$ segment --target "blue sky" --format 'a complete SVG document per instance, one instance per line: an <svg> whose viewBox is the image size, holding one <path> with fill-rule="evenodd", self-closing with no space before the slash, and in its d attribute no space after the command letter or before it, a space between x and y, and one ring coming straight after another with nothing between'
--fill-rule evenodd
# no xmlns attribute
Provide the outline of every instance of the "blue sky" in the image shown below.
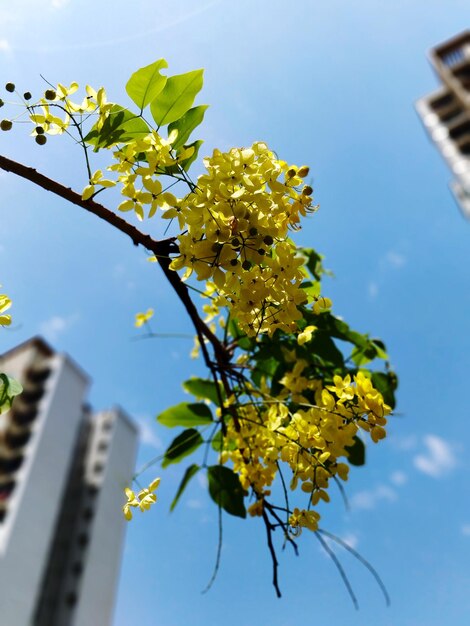
<svg viewBox="0 0 470 626"><path fill-rule="evenodd" d="M217 543L217 512L205 494L205 485L196 481L172 515L167 510L181 476L180 468L163 473L159 506L129 525L114 626L195 626L223 622L225 626L286 626L314 620L346 625L425 626L468 623L470 570L469 450L467 386L470 346L470 224L464 221L446 186L451 176L421 127L412 103L438 85L426 58L427 49L469 26L468 0L397 0L393 3L377 0L284 3L261 0L190 2L149 1L98 3L55 0L0 3L0 58L3 79L36 93L42 88L41 73L54 82L106 85L110 99L127 104L124 86L132 71L164 56L174 73L205 67L205 88L198 102L210 104L202 130L203 154L264 139L284 160L311 166L319 212L309 219L297 240L320 250L336 276L324 285L336 312L358 329L383 338L400 379L397 410L386 441L368 449L368 465L353 472L348 487L352 508L346 513L339 497L322 510L324 527L342 536L375 565L389 589L393 604L387 609L369 574L346 555L342 558L362 606L356 613L333 565L307 531L300 538L300 558L281 553L282 600L275 599L263 527L255 520L225 519L223 557L218 579L209 593L201 594L211 574ZM141 462L161 452L174 433L158 430L152 418L165 407L185 399L179 382L203 369L188 357L191 340L135 341L134 313L155 307L155 331L192 332L174 297L145 255L110 227L17 178L1 173L0 178L0 280L14 301L15 329L1 334L1 351L39 332L58 349L68 351L95 379L90 399L97 408L119 402L142 426ZM0 151L80 190L86 185L85 172L77 152L63 139L38 147L18 130L0 135ZM163 232L157 221L147 226L156 237Z"/></svg>

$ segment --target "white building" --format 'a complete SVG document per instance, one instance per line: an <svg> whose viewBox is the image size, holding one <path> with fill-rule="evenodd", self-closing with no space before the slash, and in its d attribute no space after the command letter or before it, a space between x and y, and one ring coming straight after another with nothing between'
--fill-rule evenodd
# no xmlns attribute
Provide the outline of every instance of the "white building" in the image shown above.
<svg viewBox="0 0 470 626"><path fill-rule="evenodd" d="M443 85L441 89L419 100L416 105L417 110L427 131L446 161L454 176L450 186L455 198L465 217L470 218L470 30L465 32L433 48L430 53L430 61Z"/></svg>
<svg viewBox="0 0 470 626"><path fill-rule="evenodd" d="M126 523L122 515L123 493L133 474L137 443L137 428L119 408L94 414L84 402L89 382L87 375L66 355L55 353L42 339L34 338L0 357L0 369L21 381L24 387L23 393L15 399L12 409L0 416L0 626L111 626Z"/></svg>

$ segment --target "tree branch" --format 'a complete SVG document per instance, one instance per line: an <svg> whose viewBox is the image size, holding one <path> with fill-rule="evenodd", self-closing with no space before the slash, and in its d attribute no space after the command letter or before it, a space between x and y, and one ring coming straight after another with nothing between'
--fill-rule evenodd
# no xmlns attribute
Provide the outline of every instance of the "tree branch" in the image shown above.
<svg viewBox="0 0 470 626"><path fill-rule="evenodd" d="M67 187L27 166L0 155L0 169L13 173L62 198L80 207L102 219L130 237L135 245L141 245L155 254L163 272L183 304L194 326L199 338L206 363L215 378L214 365L210 359L203 341L203 336L207 338L214 350L216 360L227 395L230 396L230 389L224 371L231 357L228 350L201 319L196 307L190 297L186 286L176 272L170 269L171 259L169 255L179 252L175 237L160 240L156 240L142 232L112 211L91 199L83 200L80 194Z"/></svg>
<svg viewBox="0 0 470 626"><path fill-rule="evenodd" d="M4 170L15 174L23 178L32 182L38 186L59 196L71 203L77 205L104 220L112 225L117 229L130 237L135 245L141 245L157 254L168 254L168 247L170 243L174 243L174 238L160 241L155 240L148 235L141 232L135 227L119 216L102 205L92 200L83 200L80 194L54 180L51 179L31 168L0 155L0 168Z"/></svg>

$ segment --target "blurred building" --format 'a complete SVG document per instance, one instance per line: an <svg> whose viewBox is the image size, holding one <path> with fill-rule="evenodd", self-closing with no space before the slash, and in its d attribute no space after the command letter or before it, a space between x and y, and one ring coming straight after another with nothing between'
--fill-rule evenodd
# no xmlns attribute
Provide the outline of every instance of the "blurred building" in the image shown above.
<svg viewBox="0 0 470 626"><path fill-rule="evenodd" d="M455 198L465 217L470 218L470 31L466 31L433 48L429 55L431 64L443 86L433 93L419 100L416 105L417 110L427 131L453 172L454 178L450 186Z"/></svg>
<svg viewBox="0 0 470 626"><path fill-rule="evenodd" d="M0 417L0 626L109 626L112 621L126 523L122 515L123 489L129 483L134 469L137 441L136 427L119 408L94 414L84 402L90 381L87 376L67 355L55 353L41 338L35 338L0 356L0 369L22 381L24 392L14 400L12 409Z"/></svg>

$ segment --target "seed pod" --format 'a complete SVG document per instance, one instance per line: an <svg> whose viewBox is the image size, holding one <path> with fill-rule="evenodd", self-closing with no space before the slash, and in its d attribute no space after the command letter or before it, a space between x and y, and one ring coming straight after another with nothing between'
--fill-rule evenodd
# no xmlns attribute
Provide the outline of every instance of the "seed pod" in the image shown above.
<svg viewBox="0 0 470 626"><path fill-rule="evenodd" d="M11 130L13 124L12 123L10 120L5 119L0 122L0 127L2 131L7 131Z"/></svg>
<svg viewBox="0 0 470 626"><path fill-rule="evenodd" d="M302 178L304 178L308 175L309 171L309 167L307 166L303 166L297 171L297 175Z"/></svg>

